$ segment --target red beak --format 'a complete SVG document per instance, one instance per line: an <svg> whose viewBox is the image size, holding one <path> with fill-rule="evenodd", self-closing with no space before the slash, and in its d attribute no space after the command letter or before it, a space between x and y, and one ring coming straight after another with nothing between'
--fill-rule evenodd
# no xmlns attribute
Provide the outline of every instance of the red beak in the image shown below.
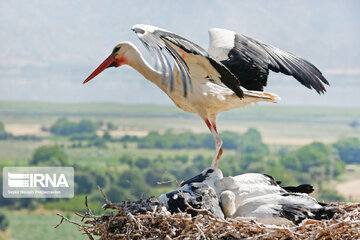
<svg viewBox="0 0 360 240"><path fill-rule="evenodd" d="M94 71L83 83L84 84L92 79L104 70L109 67L116 66L117 62L114 55L112 54L101 63Z"/></svg>

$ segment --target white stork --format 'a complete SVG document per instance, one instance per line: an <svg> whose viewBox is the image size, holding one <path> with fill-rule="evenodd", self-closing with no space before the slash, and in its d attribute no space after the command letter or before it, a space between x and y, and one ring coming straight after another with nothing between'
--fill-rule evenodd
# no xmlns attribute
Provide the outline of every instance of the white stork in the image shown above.
<svg viewBox="0 0 360 240"><path fill-rule="evenodd" d="M245 106L262 101L277 103L281 99L274 93L263 92L263 87L267 85L269 70L293 76L306 87L315 89L319 94L326 91L322 83L329 84L316 67L307 61L294 55L246 36L237 34L231 31L223 29L209 29L210 45L208 52L196 44L182 37L168 31L149 25L137 24L132 29L156 60L156 66L160 67L160 71L155 70L145 60L137 48L131 42L122 42L116 45L109 57L83 82L86 83L108 67L118 67L125 64L132 67L143 75L147 79L152 82L168 95L178 107L187 112L198 114L205 122L216 142L216 149L213 160L212 166L217 167L219 159L222 153L222 141L218 134L216 124L216 117L218 113ZM172 61L174 66L172 68L169 57Z"/></svg>
<svg viewBox="0 0 360 240"><path fill-rule="evenodd" d="M290 186L282 187L280 181L276 181L272 176L266 174L254 173L247 173L235 176L223 177L222 171L218 168L212 167L208 167L199 174L181 183L181 186L185 186L191 183L200 182L208 185L214 189L219 196L225 191L231 191L235 194L236 198L236 208L243 201L246 199L267 194L274 193L287 193L291 192L300 193L312 193L314 190L312 186L308 184L302 184L298 186Z"/></svg>
<svg viewBox="0 0 360 240"><path fill-rule="evenodd" d="M235 176L224 177L220 169L211 167L204 170L198 175L181 183L181 186L185 192L192 192L188 190L197 183L200 183L214 189L220 202L223 213L225 217L233 218L240 217L250 217L267 224L274 224L279 225L284 224L288 225L293 223L297 224L306 218L317 219L328 219L332 217L337 210L331 207L327 207L326 204L320 203L307 194L313 192L312 185L304 184L294 187L282 187L279 182L269 175L256 173L248 173ZM173 204L173 208L178 207L174 204L175 200L171 198L174 192L178 194L179 190L161 195L160 200L166 204L168 208L169 203ZM214 204L206 206L214 207Z"/></svg>
<svg viewBox="0 0 360 240"><path fill-rule="evenodd" d="M220 196L221 204L225 217L234 218L241 217L254 218L260 222L267 224L284 225L300 224L304 219L314 219L318 220L327 219L331 219L336 212L337 208L329 206L326 204L318 202L312 197L304 193L272 193L244 199L238 207L236 207L236 195L231 191L224 191Z"/></svg>

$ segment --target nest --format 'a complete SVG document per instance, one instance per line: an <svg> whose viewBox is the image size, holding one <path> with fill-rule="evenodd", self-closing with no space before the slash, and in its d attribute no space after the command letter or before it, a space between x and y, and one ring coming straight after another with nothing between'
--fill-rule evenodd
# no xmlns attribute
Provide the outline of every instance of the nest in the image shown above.
<svg viewBox="0 0 360 240"><path fill-rule="evenodd" d="M74 213L82 218L80 223L72 221L60 214L61 220L56 228L60 226L64 220L69 222L78 226L78 230L93 240L95 236L99 236L101 240L120 239L248 239L334 239L360 239L360 204L342 203L331 203L330 205L340 209L331 220L324 220L320 221L307 219L296 226L278 226L262 224L250 219L224 219L216 218L213 214L206 210L193 209L189 204L189 210L197 212L196 215L183 212L174 214L170 214L162 204L156 199L152 198L135 201L124 201L120 203L113 203L106 199L105 195L102 193L106 202L102 209L112 209L109 215L95 216L85 201L87 212L84 214Z"/></svg>

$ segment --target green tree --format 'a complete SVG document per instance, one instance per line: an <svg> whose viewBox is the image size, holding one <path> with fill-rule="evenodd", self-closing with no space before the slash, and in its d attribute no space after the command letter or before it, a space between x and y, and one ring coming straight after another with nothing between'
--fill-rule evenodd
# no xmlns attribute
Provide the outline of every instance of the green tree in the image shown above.
<svg viewBox="0 0 360 240"><path fill-rule="evenodd" d="M108 122L107 125L107 129L111 131L112 130L117 130L118 127L113 123L112 122Z"/></svg>
<svg viewBox="0 0 360 240"><path fill-rule="evenodd" d="M132 170L127 170L120 174L120 175L116 183L118 186L123 188L130 192L130 193L134 198L138 198L142 196L143 195L148 197L150 194L150 186L146 183L145 178L145 176L142 171L141 171L137 169L130 169Z"/></svg>
<svg viewBox="0 0 360 240"><path fill-rule="evenodd" d="M93 174L89 172L79 171L78 170L74 177L74 182L76 183L76 187L75 190L77 194L87 194L91 193L94 189L96 189L97 184L96 182L96 178L94 178Z"/></svg>
<svg viewBox="0 0 360 240"><path fill-rule="evenodd" d="M240 142L241 150L242 153L256 154L263 155L268 155L269 153L269 149L267 145L262 142L262 140L260 132L254 128L250 128L245 134L241 136Z"/></svg>
<svg viewBox="0 0 360 240"><path fill-rule="evenodd" d="M5 127L3 123L0 120L0 140L5 140L12 139L14 138L12 134L8 133L5 131Z"/></svg>
<svg viewBox="0 0 360 240"><path fill-rule="evenodd" d="M135 161L132 155L128 154L124 154L120 156L119 161L122 164L127 164L131 169L134 165L134 163Z"/></svg>
<svg viewBox="0 0 360 240"><path fill-rule="evenodd" d="M69 121L65 118L59 118L50 128L50 132L57 135L70 135L76 133L76 127L77 127L76 123L73 123Z"/></svg>
<svg viewBox="0 0 360 240"><path fill-rule="evenodd" d="M127 192L124 188L114 185L116 184L112 184L108 190L106 191L106 195L109 200L117 202L124 200L126 200L132 198L128 191Z"/></svg>
<svg viewBox="0 0 360 240"><path fill-rule="evenodd" d="M111 135L110 135L109 131L104 131L104 133L102 137L105 141L111 141L112 139Z"/></svg>
<svg viewBox="0 0 360 240"><path fill-rule="evenodd" d="M140 169L144 169L148 168L151 163L151 160L150 159L143 157L141 157L137 159L135 163L136 166Z"/></svg>
<svg viewBox="0 0 360 240"><path fill-rule="evenodd" d="M64 118L59 118L50 128L50 132L54 133L52 134L67 136L75 134L85 134L83 133L91 134L95 134L96 130L99 128L99 124L89 120L82 120L78 123L69 121L68 119Z"/></svg>
<svg viewBox="0 0 360 240"><path fill-rule="evenodd" d="M247 153L241 155L241 159L239 165L240 165L242 170L244 171L248 171L248 169L250 166L251 165L255 166L254 164L257 163L256 166L264 165L265 165L264 160L264 156L260 154L254 153Z"/></svg>
<svg viewBox="0 0 360 240"><path fill-rule="evenodd" d="M9 226L9 222L5 214L4 213L0 213L0 231L4 231L7 230L8 226Z"/></svg>
<svg viewBox="0 0 360 240"><path fill-rule="evenodd" d="M5 128L3 122L0 121L0 133L5 132Z"/></svg>
<svg viewBox="0 0 360 240"><path fill-rule="evenodd" d="M281 160L282 163L288 167L298 167L297 171L300 172L310 173L312 171L316 171L316 169L323 168L323 175L329 176L331 169L331 164L333 168L335 176L339 175L345 171L345 166L344 162L340 160L338 156L332 147L333 146L326 145L322 143L315 142L315 143L310 144L302 147L295 152L294 155L290 155L289 157L283 157ZM320 174L314 173L317 178Z"/></svg>
<svg viewBox="0 0 360 240"><path fill-rule="evenodd" d="M293 154L288 154L290 155L286 155L280 158L280 161L281 165L288 169L294 170L295 171L299 171L301 168L301 163L298 157Z"/></svg>
<svg viewBox="0 0 360 240"><path fill-rule="evenodd" d="M344 162L349 163L360 163L360 140L357 138L347 138L341 140L334 144L334 146L338 151L340 157Z"/></svg>
<svg viewBox="0 0 360 240"><path fill-rule="evenodd" d="M78 124L76 130L77 133L95 133L99 126L98 124L89 120L81 120Z"/></svg>
<svg viewBox="0 0 360 240"><path fill-rule="evenodd" d="M332 152L330 147L322 143L317 142L305 146L300 148L296 153L296 156L301 164L301 171L307 172L313 167L318 167L323 166L328 170L330 162L330 160Z"/></svg>
<svg viewBox="0 0 360 240"><path fill-rule="evenodd" d="M31 165L37 165L56 166L64 166L69 165L68 159L64 151L58 146L43 146L36 149L30 162Z"/></svg>
<svg viewBox="0 0 360 240"><path fill-rule="evenodd" d="M321 192L317 199L320 201L331 202L338 202L345 201L345 198L339 194L336 190L332 189L326 189Z"/></svg>
<svg viewBox="0 0 360 240"><path fill-rule="evenodd" d="M164 177L163 179L164 174L156 169L152 168L146 172L145 179L147 183L148 184L153 187L157 187L158 186L158 182L160 182L164 181Z"/></svg>
<svg viewBox="0 0 360 240"><path fill-rule="evenodd" d="M240 138L239 134L233 132L225 131L221 134L221 139L223 140L223 144L222 148L227 149L237 149Z"/></svg>
<svg viewBox="0 0 360 240"><path fill-rule="evenodd" d="M249 141L254 142L262 142L262 138L260 133L257 129L253 128L249 128L247 132L244 135L244 137L248 139Z"/></svg>
<svg viewBox="0 0 360 240"><path fill-rule="evenodd" d="M106 144L106 140L105 142L104 138L101 138L97 136L89 142L89 146L94 146L100 148L107 148Z"/></svg>

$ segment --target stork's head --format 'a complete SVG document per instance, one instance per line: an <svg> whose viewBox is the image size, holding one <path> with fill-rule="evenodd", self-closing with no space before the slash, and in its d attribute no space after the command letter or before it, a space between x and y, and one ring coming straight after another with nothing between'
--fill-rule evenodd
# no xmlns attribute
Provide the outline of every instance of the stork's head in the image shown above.
<svg viewBox="0 0 360 240"><path fill-rule="evenodd" d="M195 182L201 182L207 184L212 187L214 187L214 183L222 178L223 178L223 174L221 170L218 168L213 167L209 167L202 171L200 174L181 183L180 186L185 186L183 185L189 184Z"/></svg>
<svg viewBox="0 0 360 240"><path fill-rule="evenodd" d="M135 46L130 42L121 42L115 46L112 52L109 57L104 60L102 64L100 64L88 78L83 82L84 84L89 81L100 73L107 68L112 67L118 67L125 64L130 65L131 65L131 61L136 54L139 54Z"/></svg>

